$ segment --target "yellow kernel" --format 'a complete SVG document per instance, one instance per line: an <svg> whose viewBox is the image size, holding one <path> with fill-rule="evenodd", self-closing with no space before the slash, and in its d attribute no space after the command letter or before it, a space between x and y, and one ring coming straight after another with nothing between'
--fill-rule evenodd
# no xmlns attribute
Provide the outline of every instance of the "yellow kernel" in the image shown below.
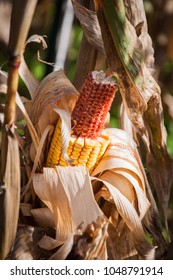
<svg viewBox="0 0 173 280"><path fill-rule="evenodd" d="M79 157L80 156L80 152L73 150L72 155L75 156Z"/></svg>
<svg viewBox="0 0 173 280"><path fill-rule="evenodd" d="M88 148L93 148L95 145L95 140L90 139L86 138L85 141L85 147Z"/></svg>
<svg viewBox="0 0 173 280"><path fill-rule="evenodd" d="M82 148L80 147L73 146L75 147L73 148L75 152L80 152ZM75 143L75 145L76 145L76 144Z"/></svg>
<svg viewBox="0 0 173 280"><path fill-rule="evenodd" d="M84 138L78 137L76 140L75 145L76 149L77 147L81 149L84 147Z"/></svg>
<svg viewBox="0 0 173 280"><path fill-rule="evenodd" d="M70 158L75 160L78 159L79 156L71 154Z"/></svg>
<svg viewBox="0 0 173 280"><path fill-rule="evenodd" d="M80 166L86 166L86 162L78 162L77 165Z"/></svg>
<svg viewBox="0 0 173 280"><path fill-rule="evenodd" d="M67 164L63 158L61 157L59 164L59 165L63 166L67 166Z"/></svg>
<svg viewBox="0 0 173 280"><path fill-rule="evenodd" d="M85 155L86 153L89 154L92 150L92 148L86 148L84 147L81 152L81 155Z"/></svg>
<svg viewBox="0 0 173 280"><path fill-rule="evenodd" d="M87 159L79 158L78 161L80 164L85 164L87 161Z"/></svg>
<svg viewBox="0 0 173 280"><path fill-rule="evenodd" d="M71 154L73 150L72 148L68 147L67 151L68 155L72 155Z"/></svg>
<svg viewBox="0 0 173 280"><path fill-rule="evenodd" d="M82 159L88 160L89 158L89 154L81 154L79 158L79 159L84 160Z"/></svg>
<svg viewBox="0 0 173 280"><path fill-rule="evenodd" d="M75 137L77 136L72 135L70 138L69 144L74 144L77 138Z"/></svg>

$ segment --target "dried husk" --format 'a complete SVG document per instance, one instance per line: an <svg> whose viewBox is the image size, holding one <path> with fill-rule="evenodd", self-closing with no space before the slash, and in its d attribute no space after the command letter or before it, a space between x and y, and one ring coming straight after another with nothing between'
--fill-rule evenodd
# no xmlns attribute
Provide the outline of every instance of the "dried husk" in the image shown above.
<svg viewBox="0 0 173 280"><path fill-rule="evenodd" d="M37 225L43 228L55 228L54 218L53 214L50 209L46 207L42 207L42 208L31 209L30 214L31 215L33 216L35 221Z"/></svg>
<svg viewBox="0 0 173 280"><path fill-rule="evenodd" d="M46 259L49 257L50 253L46 250L43 249L38 246L38 242L45 233L44 230L38 227L29 226L25 225L19 225L17 232L15 243L14 247L9 256L8 259L13 260L31 260Z"/></svg>
<svg viewBox="0 0 173 280"><path fill-rule="evenodd" d="M92 191L91 185L87 171L84 167L65 167L57 166L56 170L52 168L43 168L43 174L35 174L33 179L33 183L34 189L39 198L41 199L52 212L54 216L54 221L56 229L56 238L60 244L65 242L68 238L71 233L83 222L85 226L97 219L97 217L102 215L102 213L95 201ZM88 204L90 206L88 209ZM40 189L40 185L42 186Z"/></svg>
<svg viewBox="0 0 173 280"><path fill-rule="evenodd" d="M73 246L72 246L71 250L65 259L69 260L73 259L82 260L103 259L103 260L107 259L107 251L106 247L107 233L108 222L103 218L99 218L93 223L88 225L86 229L83 232L82 229L78 229L77 233L74 236Z"/></svg>
<svg viewBox="0 0 173 280"><path fill-rule="evenodd" d="M14 134L14 126L12 129L7 131L8 142L7 157L6 169L5 173L4 184L2 181L0 184L0 223L1 227L0 234L0 259L4 259L8 254L14 242L18 223L19 208L20 194L20 163L19 156L18 143L16 138Z"/></svg>
<svg viewBox="0 0 173 280"><path fill-rule="evenodd" d="M37 130L38 135L40 136L45 128L49 124L55 124L58 117L56 113L52 110L56 105L62 109L63 109L65 103L68 108L71 111L78 95L78 93L74 87L65 75L63 70L58 70L46 76L41 82L37 90L36 96L33 102L32 110L31 114L32 118L32 122Z"/></svg>

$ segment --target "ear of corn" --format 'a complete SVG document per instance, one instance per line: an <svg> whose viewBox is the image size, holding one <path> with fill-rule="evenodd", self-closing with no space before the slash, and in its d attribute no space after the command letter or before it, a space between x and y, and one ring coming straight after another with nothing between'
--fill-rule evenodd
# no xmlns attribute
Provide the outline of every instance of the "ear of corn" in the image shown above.
<svg viewBox="0 0 173 280"><path fill-rule="evenodd" d="M69 145L67 151L69 158L73 160L73 165L79 165L86 166L91 172L97 164L104 153L110 141L109 137L102 133L104 126L106 117L109 110L115 94L117 87L113 79L106 77L104 73L95 71L89 74L82 88L78 101L77 101L72 113L72 125L74 125L71 135ZM61 119L59 119L55 128L55 129L47 159L46 164L47 167L54 167L57 165L67 166L68 164L65 160L62 155L61 123Z"/></svg>

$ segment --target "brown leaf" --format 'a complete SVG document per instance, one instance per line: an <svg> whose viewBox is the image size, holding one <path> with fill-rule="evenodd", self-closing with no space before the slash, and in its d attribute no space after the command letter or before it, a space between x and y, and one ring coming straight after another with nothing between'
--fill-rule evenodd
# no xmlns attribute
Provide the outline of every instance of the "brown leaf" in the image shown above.
<svg viewBox="0 0 173 280"><path fill-rule="evenodd" d="M32 209L29 214L33 216L35 221L37 225L43 228L47 228L52 227L50 228L55 228L55 226L53 214L50 210L49 208L43 207L45 208L40 208Z"/></svg>
<svg viewBox="0 0 173 280"><path fill-rule="evenodd" d="M68 260L74 259L77 260L83 260L102 259L106 259L106 250L107 230L108 224L104 218L98 218L96 222L88 225L84 231L80 230L81 231L80 233L78 228L78 234L74 235L74 239L72 248L70 252L66 258Z"/></svg>
<svg viewBox="0 0 173 280"><path fill-rule="evenodd" d="M44 232L41 228L29 226L19 226L18 229L16 238L13 250L12 251L9 256L10 259L15 260L30 260L47 259L50 254L49 252L42 249L37 245L37 243L41 238L44 234Z"/></svg>
<svg viewBox="0 0 173 280"><path fill-rule="evenodd" d="M39 135L40 136L48 124L55 124L58 118L57 113L52 110L58 104L60 105L57 107L63 107L64 102L68 109L72 110L77 97L78 93L74 87L65 75L63 71L59 70L51 73L42 80L37 90L36 96L34 100L31 114L33 123L36 128Z"/></svg>
<svg viewBox="0 0 173 280"><path fill-rule="evenodd" d="M7 158L5 174L4 182L0 182L0 223L1 227L0 234L0 259L4 259L9 252L14 242L15 237L17 228L19 211L20 191L20 166L19 153L18 144L16 138L10 128L7 133Z"/></svg>
<svg viewBox="0 0 173 280"><path fill-rule="evenodd" d="M139 259L139 256L135 248L134 239L132 234L128 228L124 226L120 233L118 233L114 226L110 224L108 228L108 237L107 242L108 258L111 260L121 260L130 259L133 257L135 257L135 259Z"/></svg>
<svg viewBox="0 0 173 280"><path fill-rule="evenodd" d="M135 27L136 33L139 39L142 44L144 59L146 66L151 70L149 71L154 71L154 50L152 45L152 41L150 36L148 33L148 28L146 16L145 11L143 7L143 0L135 1L128 0L124 0L125 9L127 18L131 24Z"/></svg>
<svg viewBox="0 0 173 280"><path fill-rule="evenodd" d="M97 17L96 16L95 12L88 9L78 3L80 1L74 0L72 0L73 8L74 8L74 12L80 23L83 29L84 33L86 39L89 43L91 45L102 53L104 54L105 53L103 44L101 32Z"/></svg>

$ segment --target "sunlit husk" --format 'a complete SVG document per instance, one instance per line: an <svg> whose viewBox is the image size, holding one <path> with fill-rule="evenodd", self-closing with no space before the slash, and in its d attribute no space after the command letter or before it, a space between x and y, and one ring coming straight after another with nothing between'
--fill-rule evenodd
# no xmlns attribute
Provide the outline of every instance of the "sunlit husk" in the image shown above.
<svg viewBox="0 0 173 280"><path fill-rule="evenodd" d="M50 168L43 168L43 174L35 174L33 180L34 189L39 198L42 200L53 213L54 217L54 221L56 229L56 239L61 243L65 242L71 233L73 233L77 226L78 226L82 223L86 226L93 221L97 220L97 217L102 215L101 211L97 205L94 199L88 173L86 169L82 167L63 167L57 166L56 169Z"/></svg>
<svg viewBox="0 0 173 280"><path fill-rule="evenodd" d="M66 108L64 109L71 111L74 105L78 95L79 94L67 78L62 70L58 70L50 74L43 79L39 85L37 89L36 96L34 100L31 114L33 123L37 130L38 135L40 136L42 132L48 124L55 124L57 121L57 116L56 112L52 109L57 106L62 109Z"/></svg>

